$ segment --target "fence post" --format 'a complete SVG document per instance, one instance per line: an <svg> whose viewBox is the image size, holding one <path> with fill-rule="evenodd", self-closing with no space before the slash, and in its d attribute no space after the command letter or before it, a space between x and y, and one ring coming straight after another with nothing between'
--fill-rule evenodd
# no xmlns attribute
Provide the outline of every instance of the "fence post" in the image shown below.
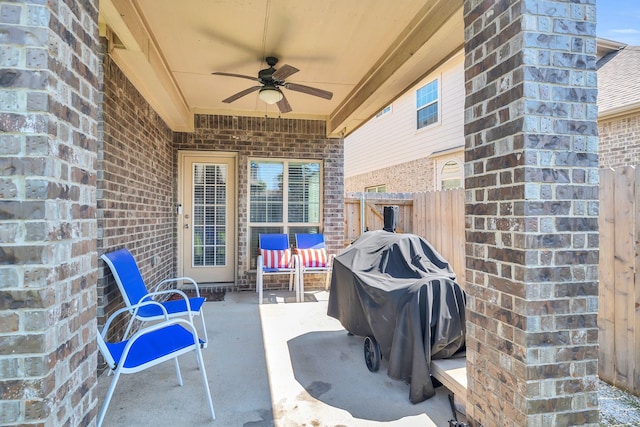
<svg viewBox="0 0 640 427"><path fill-rule="evenodd" d="M360 214L361 218L360 225L361 226L360 235L363 235L366 230L365 221L365 210L366 198L366 194L364 191L361 195L360 208Z"/></svg>

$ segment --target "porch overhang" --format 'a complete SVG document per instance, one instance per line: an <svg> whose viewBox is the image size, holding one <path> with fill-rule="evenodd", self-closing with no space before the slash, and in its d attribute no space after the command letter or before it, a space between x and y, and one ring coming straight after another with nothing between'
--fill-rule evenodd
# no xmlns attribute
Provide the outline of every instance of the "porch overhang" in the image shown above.
<svg viewBox="0 0 640 427"><path fill-rule="evenodd" d="M233 1L206 2L200 1L177 2L152 0L102 0L100 4L100 34L109 40L109 54L168 126L175 131L192 131L194 114L209 114L317 119L326 121L328 136L348 135L462 47L464 40L462 1L438 0L404 0L398 5L387 2L347 2L336 0L318 3L293 0L250 0L240 5ZM222 71L252 76L265 65L263 58L270 55L280 55L280 64L290 64L300 69L296 82L329 90L335 95L331 101L292 92L286 93L294 111L282 115L274 106L267 106L252 95L230 104L220 102L229 95L252 85L248 80L211 76L212 71Z"/></svg>

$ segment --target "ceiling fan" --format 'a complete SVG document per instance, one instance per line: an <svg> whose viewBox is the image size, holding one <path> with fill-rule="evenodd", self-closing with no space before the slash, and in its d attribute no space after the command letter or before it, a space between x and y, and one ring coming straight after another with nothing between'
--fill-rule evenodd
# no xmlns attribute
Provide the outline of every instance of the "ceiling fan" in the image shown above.
<svg viewBox="0 0 640 427"><path fill-rule="evenodd" d="M217 75L242 78L259 82L262 86L254 86L239 92L223 100L224 103L231 103L244 96L259 90L259 95L260 99L269 104L277 104L281 113L286 113L292 111L291 107L280 87L330 100L333 96L332 92L295 83L291 83L284 81L290 76L299 71L298 69L286 64L276 70L275 66L278 62L278 58L270 56L265 58L269 67L258 72L258 77L253 77L245 75L223 72L213 72L212 74Z"/></svg>

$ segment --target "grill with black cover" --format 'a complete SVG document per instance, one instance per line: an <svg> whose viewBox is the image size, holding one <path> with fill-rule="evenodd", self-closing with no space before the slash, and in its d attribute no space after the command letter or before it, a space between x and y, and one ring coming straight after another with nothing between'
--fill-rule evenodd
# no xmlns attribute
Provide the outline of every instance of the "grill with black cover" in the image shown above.
<svg viewBox="0 0 640 427"><path fill-rule="evenodd" d="M465 349L465 310L466 296L463 290L456 282L456 276L449 264L426 240L414 234L398 234L381 230L364 233L334 259L328 310L328 315L339 320L348 332L368 338L365 343L365 357L376 357L375 346L379 346L379 355L387 361L387 375L392 378L405 381L411 386L409 398L412 403L419 403L436 394L430 375L430 363L432 359L449 358Z"/></svg>

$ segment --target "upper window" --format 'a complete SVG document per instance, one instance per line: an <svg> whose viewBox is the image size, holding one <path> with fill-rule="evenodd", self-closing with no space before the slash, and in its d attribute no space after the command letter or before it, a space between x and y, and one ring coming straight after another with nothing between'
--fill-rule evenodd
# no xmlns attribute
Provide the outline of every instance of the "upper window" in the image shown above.
<svg viewBox="0 0 640 427"><path fill-rule="evenodd" d="M322 195L321 186L321 166L320 161L284 160L274 161L270 160L250 160L250 186L249 215L251 267L255 269L258 246L258 237L260 233L288 233L292 242L296 233L320 232Z"/></svg>
<svg viewBox="0 0 640 427"><path fill-rule="evenodd" d="M438 122L438 81L437 79L417 90L416 95L417 121L417 128L419 129Z"/></svg>
<svg viewBox="0 0 640 427"><path fill-rule="evenodd" d="M392 110L392 105L388 105L388 106L384 108L376 114L376 118L380 117L386 114L391 112Z"/></svg>

